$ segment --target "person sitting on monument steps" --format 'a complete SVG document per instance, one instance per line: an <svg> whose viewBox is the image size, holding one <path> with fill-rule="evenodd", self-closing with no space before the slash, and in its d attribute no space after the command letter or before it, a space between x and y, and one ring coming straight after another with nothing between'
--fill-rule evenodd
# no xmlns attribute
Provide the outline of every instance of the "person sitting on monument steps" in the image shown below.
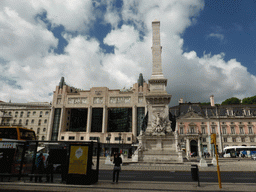
<svg viewBox="0 0 256 192"><path fill-rule="evenodd" d="M113 182L117 181L115 182L118 183L119 173L121 170L120 164L122 164L122 160L119 153L116 153L114 157L114 162L112 163L114 163L113 178ZM116 174L116 178L115 176Z"/></svg>

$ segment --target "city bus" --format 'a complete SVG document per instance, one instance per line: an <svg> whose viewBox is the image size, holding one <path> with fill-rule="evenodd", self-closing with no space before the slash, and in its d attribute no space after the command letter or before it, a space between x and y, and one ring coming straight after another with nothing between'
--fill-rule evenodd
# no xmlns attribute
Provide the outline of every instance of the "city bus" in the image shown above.
<svg viewBox="0 0 256 192"><path fill-rule="evenodd" d="M6 172L10 173L18 173L20 168L20 164L24 147L25 141L34 141L36 140L36 136L34 131L29 129L17 126L0 126L0 165L0 173ZM24 161L23 168L23 173L25 173L26 169L31 169L32 165L32 157L33 147L35 146L25 146L27 148ZM27 150L27 149L31 148L32 147L32 151Z"/></svg>
<svg viewBox="0 0 256 192"><path fill-rule="evenodd" d="M224 148L223 152L223 154L224 152L223 157L235 157L237 153L237 155L243 154L248 157L255 153L256 153L256 146L228 146Z"/></svg>
<svg viewBox="0 0 256 192"><path fill-rule="evenodd" d="M0 141L3 140L25 140L23 141L30 140L36 140L36 136L34 131L26 128L15 126L0 126Z"/></svg>

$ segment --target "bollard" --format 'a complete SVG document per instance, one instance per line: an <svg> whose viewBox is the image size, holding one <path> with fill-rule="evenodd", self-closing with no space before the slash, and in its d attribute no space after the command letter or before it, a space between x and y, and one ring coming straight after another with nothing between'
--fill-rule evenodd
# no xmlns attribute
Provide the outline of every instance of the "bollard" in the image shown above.
<svg viewBox="0 0 256 192"><path fill-rule="evenodd" d="M199 180L199 176L198 165L191 165L191 172L192 180L194 181L198 181L198 186L200 186Z"/></svg>

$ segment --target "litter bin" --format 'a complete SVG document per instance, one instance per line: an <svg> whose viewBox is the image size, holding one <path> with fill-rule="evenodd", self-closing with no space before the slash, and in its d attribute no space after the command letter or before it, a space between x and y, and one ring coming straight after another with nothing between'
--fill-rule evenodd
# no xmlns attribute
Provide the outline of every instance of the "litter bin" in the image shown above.
<svg viewBox="0 0 256 192"><path fill-rule="evenodd" d="M198 166L196 165L191 165L191 170L192 180L195 181L199 181L198 168Z"/></svg>

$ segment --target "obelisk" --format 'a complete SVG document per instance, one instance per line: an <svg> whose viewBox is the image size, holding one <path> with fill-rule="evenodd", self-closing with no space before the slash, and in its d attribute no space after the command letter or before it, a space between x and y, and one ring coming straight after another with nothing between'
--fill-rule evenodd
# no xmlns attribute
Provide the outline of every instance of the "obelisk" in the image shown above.
<svg viewBox="0 0 256 192"><path fill-rule="evenodd" d="M149 86L150 92L146 95L146 99L148 106L148 126L145 133L150 134L165 135L166 133L171 132L170 124L169 119L169 109L168 105L171 99L171 95L167 93L166 89L167 83L167 79L164 78L162 66L162 61L161 57L162 49L160 38L160 21L153 21L152 24L152 48L151 46L152 52L152 74L149 80Z"/></svg>
<svg viewBox="0 0 256 192"><path fill-rule="evenodd" d="M171 127L171 122L169 119L169 104L171 99L171 95L167 93L166 89L167 83L167 79L165 79L163 73L161 57L162 49L160 41L160 21L153 21L152 24L153 33L152 50L152 74L149 80L149 93L145 97L147 104L147 113L148 118L146 131L141 133L137 138L139 142L138 147L133 156L133 161L139 161L149 163L172 163L183 162L182 153L181 151L177 151L178 139L177 134L173 133Z"/></svg>

